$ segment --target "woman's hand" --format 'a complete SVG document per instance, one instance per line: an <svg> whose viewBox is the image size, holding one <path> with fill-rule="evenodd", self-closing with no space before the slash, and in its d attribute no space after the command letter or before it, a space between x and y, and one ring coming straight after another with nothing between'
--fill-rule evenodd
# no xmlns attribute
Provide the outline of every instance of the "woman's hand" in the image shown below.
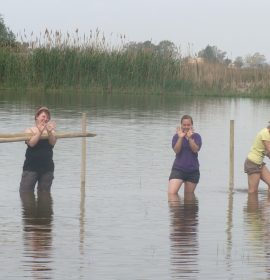
<svg viewBox="0 0 270 280"><path fill-rule="evenodd" d="M177 127L177 133L179 138L182 138L186 136L186 132L185 132L180 128L182 127Z"/></svg>
<svg viewBox="0 0 270 280"><path fill-rule="evenodd" d="M187 138L191 138L191 137L193 134L193 130L191 129L189 129L186 134Z"/></svg>
<svg viewBox="0 0 270 280"><path fill-rule="evenodd" d="M46 126L46 122L44 121L41 121L37 122L36 126L40 132L42 134Z"/></svg>
<svg viewBox="0 0 270 280"><path fill-rule="evenodd" d="M49 121L46 125L47 132L49 133L55 130L56 126L55 122L53 121Z"/></svg>
<svg viewBox="0 0 270 280"><path fill-rule="evenodd" d="M51 121L49 121L46 126L46 129L49 137L48 139L50 144L53 146L55 145L57 139L56 138L55 133L55 129L56 125L55 122Z"/></svg>

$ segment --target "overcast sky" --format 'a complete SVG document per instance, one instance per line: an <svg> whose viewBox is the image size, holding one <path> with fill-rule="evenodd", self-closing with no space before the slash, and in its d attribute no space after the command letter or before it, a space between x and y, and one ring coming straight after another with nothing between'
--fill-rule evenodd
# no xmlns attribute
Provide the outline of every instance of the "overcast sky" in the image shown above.
<svg viewBox="0 0 270 280"><path fill-rule="evenodd" d="M16 34L24 34L24 28L27 35L33 32L37 36L44 33L46 28L54 31L58 30L75 34L75 30L79 28L79 35L87 35L97 28L104 33L107 41L112 42L120 42L120 35L125 35L125 42L133 41L138 42L149 40L156 44L163 40L170 40L181 49L183 54L194 54L208 45L216 46L221 50L227 52L228 58L233 59L238 56L244 56L258 52L264 55L269 63L270 59L270 38L269 34L270 20L270 0L75 0L0 0L0 13L3 17L6 25Z"/></svg>

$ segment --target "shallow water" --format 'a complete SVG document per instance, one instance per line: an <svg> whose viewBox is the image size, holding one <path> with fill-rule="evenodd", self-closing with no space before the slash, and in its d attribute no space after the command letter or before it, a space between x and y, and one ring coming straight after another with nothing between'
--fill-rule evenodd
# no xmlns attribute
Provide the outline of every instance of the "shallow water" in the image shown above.
<svg viewBox="0 0 270 280"><path fill-rule="evenodd" d="M36 106L42 103L50 107L59 131L77 131L81 129L81 114L86 111L88 118L87 131L98 133L96 137L87 139L87 168L85 189L80 184L81 162L81 138L59 139L54 149L55 175L51 196L39 197L20 197L18 190L25 150L24 142L0 144L2 164L0 171L1 188L0 203L0 242L1 248L0 259L1 265L0 278L27 279L197 279L268 279L270 275L269 264L270 202L265 185L261 183L259 195L251 196L247 194L246 177L242 170L245 158L256 132L267 124L269 119L269 100L197 98L161 97L93 96L89 97L33 96L12 98L1 95L0 109L1 133L19 132L33 124L33 113ZM167 182L174 156L171 147L171 140L181 115L187 113L193 115L195 130L201 134L204 143L199 154L201 166L201 179L194 196L184 197L182 188L177 196L167 197ZM229 119L235 119L235 170L234 191L229 193Z"/></svg>

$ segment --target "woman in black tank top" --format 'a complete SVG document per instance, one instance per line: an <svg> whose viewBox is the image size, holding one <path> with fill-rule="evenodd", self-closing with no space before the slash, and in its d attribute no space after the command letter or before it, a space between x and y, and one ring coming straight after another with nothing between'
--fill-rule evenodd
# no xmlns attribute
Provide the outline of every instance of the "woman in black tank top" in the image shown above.
<svg viewBox="0 0 270 280"><path fill-rule="evenodd" d="M25 130L26 133L31 133L32 137L26 141L27 147L23 169L22 177L20 185L20 192L34 192L35 186L37 182L37 191L50 191L54 175L53 148L56 142L55 129L55 123L50 120L50 110L46 107L41 107L37 109L35 116L35 121L36 125L33 127ZM49 139L41 139L41 135L47 135Z"/></svg>

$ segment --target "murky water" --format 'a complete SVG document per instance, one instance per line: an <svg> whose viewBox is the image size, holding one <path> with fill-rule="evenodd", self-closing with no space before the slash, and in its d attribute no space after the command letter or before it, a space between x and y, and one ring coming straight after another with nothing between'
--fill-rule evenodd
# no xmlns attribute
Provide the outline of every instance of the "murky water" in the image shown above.
<svg viewBox="0 0 270 280"><path fill-rule="evenodd" d="M265 185L261 184L259 195L247 195L246 177L242 170L244 160L256 132L270 121L269 100L200 98L158 97L117 97L107 96L91 97L35 96L8 98L1 94L0 105L1 132L19 132L33 124L33 113L36 106L41 104L48 105L57 124L58 131L79 131L81 127L81 113L86 112L88 116L87 130L99 134L94 138L87 138L87 168L85 188L81 187L80 179L81 167L81 138L59 139L54 149L55 175L51 196L20 196L18 190L26 145L22 142L0 144L2 167L0 171L1 188L0 193L0 245L1 279L158 279L269 279L270 239L270 198L267 194ZM195 129L202 135L203 145L199 155L201 166L201 179L194 196L184 196L182 188L177 196L167 196L167 182L174 156L171 146L171 139L181 115L186 113L193 115ZM229 119L235 119L235 169L234 192L229 193Z"/></svg>

